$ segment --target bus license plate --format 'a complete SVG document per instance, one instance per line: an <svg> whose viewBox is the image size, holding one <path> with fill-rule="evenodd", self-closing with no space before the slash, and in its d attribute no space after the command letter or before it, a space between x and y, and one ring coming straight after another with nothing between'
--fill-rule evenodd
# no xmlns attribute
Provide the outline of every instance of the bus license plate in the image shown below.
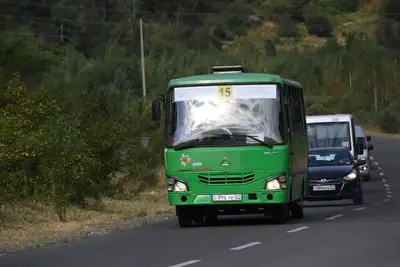
<svg viewBox="0 0 400 267"><path fill-rule="evenodd" d="M227 202L242 201L242 196L241 194L237 194L221 195L217 194L219 195L213 195L213 201L216 202Z"/></svg>
<svg viewBox="0 0 400 267"><path fill-rule="evenodd" d="M335 185L323 185L319 186L313 186L313 191L335 191L336 188Z"/></svg>

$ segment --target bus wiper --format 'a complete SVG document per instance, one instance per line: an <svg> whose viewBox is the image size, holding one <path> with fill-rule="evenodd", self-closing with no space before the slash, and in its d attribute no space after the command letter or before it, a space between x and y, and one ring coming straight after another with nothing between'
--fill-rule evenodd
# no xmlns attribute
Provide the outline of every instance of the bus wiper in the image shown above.
<svg viewBox="0 0 400 267"><path fill-rule="evenodd" d="M223 136L236 137L246 137L251 139L267 147L272 149L273 147L273 145L269 143L267 143L253 136L245 134L215 134L212 136L218 136L225 137Z"/></svg>
<svg viewBox="0 0 400 267"><path fill-rule="evenodd" d="M175 150L180 150L188 148L196 147L200 142L199 139L190 139L192 140L188 140L178 144L172 147Z"/></svg>

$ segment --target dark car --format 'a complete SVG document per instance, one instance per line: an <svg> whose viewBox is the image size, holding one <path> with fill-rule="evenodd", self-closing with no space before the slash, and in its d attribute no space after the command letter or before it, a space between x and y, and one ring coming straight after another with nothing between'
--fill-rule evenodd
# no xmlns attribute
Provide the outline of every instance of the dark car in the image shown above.
<svg viewBox="0 0 400 267"><path fill-rule="evenodd" d="M309 201L330 200L352 199L354 205L359 205L363 204L363 199L362 180L358 166L365 164L365 160L359 160L355 161L352 155L348 149L343 147L333 147L331 148L317 148L309 149L308 164L308 173L309 187L305 199Z"/></svg>

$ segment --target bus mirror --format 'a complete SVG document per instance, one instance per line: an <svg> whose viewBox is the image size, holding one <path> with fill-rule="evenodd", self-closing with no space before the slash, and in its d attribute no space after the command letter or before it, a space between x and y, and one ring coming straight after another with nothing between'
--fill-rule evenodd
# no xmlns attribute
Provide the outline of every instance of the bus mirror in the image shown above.
<svg viewBox="0 0 400 267"><path fill-rule="evenodd" d="M371 136L366 136L366 139L369 143L371 140Z"/></svg>
<svg viewBox="0 0 400 267"><path fill-rule="evenodd" d="M364 151L364 148L362 142L361 144L357 144L356 147L356 149L357 155L362 155Z"/></svg>
<svg viewBox="0 0 400 267"><path fill-rule="evenodd" d="M152 120L155 121L160 121L161 119L161 102L160 100L156 100L152 102Z"/></svg>

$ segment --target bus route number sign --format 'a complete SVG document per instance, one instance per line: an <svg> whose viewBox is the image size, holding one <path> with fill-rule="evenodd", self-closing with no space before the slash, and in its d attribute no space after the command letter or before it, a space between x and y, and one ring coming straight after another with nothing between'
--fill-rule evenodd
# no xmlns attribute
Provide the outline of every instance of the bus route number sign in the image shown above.
<svg viewBox="0 0 400 267"><path fill-rule="evenodd" d="M217 94L218 98L232 98L233 94L232 86L229 86L225 85L223 86L218 86L217 90Z"/></svg>

